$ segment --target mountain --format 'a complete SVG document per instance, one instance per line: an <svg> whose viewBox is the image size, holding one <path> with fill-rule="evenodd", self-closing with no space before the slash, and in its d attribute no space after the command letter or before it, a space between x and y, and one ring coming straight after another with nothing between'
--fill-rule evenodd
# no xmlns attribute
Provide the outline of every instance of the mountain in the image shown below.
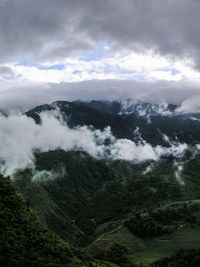
<svg viewBox="0 0 200 267"><path fill-rule="evenodd" d="M2 233L12 228L8 235L3 235L2 252L6 243L6 257L0 257L5 266L27 266L28 252L32 252L31 266L45 265L52 266L97 266L165 266L172 264L181 264L181 258L190 263L197 262L200 249L200 177L199 173L200 165L199 145L200 141L200 114L188 114L182 113L180 107L170 104L159 105L147 103L134 103L130 101L96 101L86 102L78 101L72 102L59 101L39 106L29 111L20 117L24 122L20 124L25 131L24 136L28 137L20 145L13 147L19 149L21 160L26 160L26 156L31 159L25 168L17 169L12 173L12 182L6 178L1 178L3 194L0 203L3 208L4 224L1 229ZM40 250L40 239L43 232L48 233L43 238L45 246ZM52 249L46 258L46 249L49 245ZM49 131L43 135L43 140L39 135L45 131ZM15 203L16 198L21 200L19 205ZM12 164L15 159L8 154ZM16 118L12 117L11 122L15 123ZM14 181L18 194L13 188ZM7 260L13 258L17 263ZM8 205L13 201L12 208ZM44 147L41 142L47 142ZM16 243L16 249L11 245ZM28 243L30 238L30 245L24 246ZM35 135L30 136L33 130ZM124 158L120 155L129 155ZM30 230L25 231L26 227Z"/></svg>
<svg viewBox="0 0 200 267"><path fill-rule="evenodd" d="M0 232L1 236L0 243L0 265L6 267L17 267L58 266L100 266L104 267L109 266L115 266L110 263L96 261L80 250L74 248L62 240L47 228L45 224L41 222L37 216L22 197L21 195L17 194L14 186L10 179L0 176L0 209L1 215Z"/></svg>
<svg viewBox="0 0 200 267"><path fill-rule="evenodd" d="M26 115L33 118L37 123L41 123L40 113L46 111L59 110L69 127L83 126L84 125L92 126L96 129L102 130L109 125L113 134L117 138L126 138L136 142L143 140L154 146L158 145L169 146L169 142L176 142L185 143L193 145L200 142L200 137L199 133L200 127L200 114L187 114L179 112L179 107L172 104L161 105L146 103L133 103L129 101L123 102L94 101L88 102L74 101L76 102L58 101L51 104L47 104L39 106L27 112ZM138 129L140 134L138 136Z"/></svg>
<svg viewBox="0 0 200 267"><path fill-rule="evenodd" d="M61 150L57 150L39 154L37 154L35 163L36 169L35 171L28 169L24 171L18 171L15 175L15 181L19 189L20 193L22 193L33 208L41 218L49 227L52 230L69 242L78 245L83 244L87 242L87 233L82 232L83 225L80 224L80 214L85 212L89 203L90 198L107 182L117 179L119 175L116 173L102 161L96 160L84 152L73 151L65 152ZM87 222L85 224L88 228ZM34 177L34 171L36 174Z"/></svg>
<svg viewBox="0 0 200 267"><path fill-rule="evenodd" d="M111 247L115 244L123 245L128 251L128 254L125 249L125 259L135 262L133 254L136 258L136 264L144 263L153 241L160 242L160 237L171 240L169 244L172 250L168 250L167 242L163 248L159 257L152 256L152 262L166 256L171 256L178 249L200 248L197 241L200 236L200 208L199 204L200 194L200 182L198 170L200 166L200 160L199 155L192 159L186 159L182 164L181 178L177 179L178 166L174 164L174 159L169 157L155 163L151 170L143 172L150 165L146 163L136 164L124 161L108 161L95 159L84 152L55 150L48 152L36 154L35 170L28 169L23 171L18 171L15 175L15 182L20 193L22 193L30 205L51 230L70 243L83 247L97 258L108 259L105 253L109 253ZM187 237L190 241L183 246L181 239ZM146 248L142 248L147 237L148 241ZM132 245L133 240L137 240L136 245ZM186 227L182 229L180 225L186 225ZM144 227L138 231L140 225ZM176 235L181 236L178 240ZM192 237L195 233L196 239Z"/></svg>

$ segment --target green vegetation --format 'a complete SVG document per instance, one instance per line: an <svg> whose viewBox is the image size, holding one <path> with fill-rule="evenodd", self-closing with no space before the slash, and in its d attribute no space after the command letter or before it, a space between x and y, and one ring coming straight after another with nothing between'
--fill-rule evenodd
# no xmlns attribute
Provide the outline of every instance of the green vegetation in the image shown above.
<svg viewBox="0 0 200 267"><path fill-rule="evenodd" d="M142 138L152 145L162 145L166 146L169 145L165 142L161 133L166 134L171 140L175 141L179 140L180 143L194 144L198 144L200 140L199 131L199 120L193 120L183 114L177 114L173 116L163 116L158 113L152 112L150 103L135 104L136 111L134 108L131 113L128 112L120 115L122 108L121 103L117 102L94 101L88 102L75 101L75 102L58 101L51 105L44 105L38 106L26 113L26 115L33 118L38 123L40 123L40 114L42 111L55 110L57 106L66 119L69 126L72 127L87 125L92 125L94 128L102 130L109 125L111 128L113 135L118 138L125 138L133 140L137 142L138 140L133 131L138 127L140 131ZM146 112L150 111L151 124L149 124L147 119L148 113L144 116L140 116L136 110L138 108ZM175 108L175 105L171 110L172 112Z"/></svg>
<svg viewBox="0 0 200 267"><path fill-rule="evenodd" d="M61 150L46 153L36 154L35 170L18 171L15 175L15 180L18 189L25 197L28 203L51 230L70 243L83 247L97 258L119 263L123 266L129 266L130 262L147 266L163 258L171 256L181 249L200 249L200 202L199 175L197 171L200 166L199 156L193 159L185 159L181 176L183 183L180 184L175 175L176 169L173 158L163 158L161 162L155 164L149 163L133 165L129 162L118 161L113 163L95 159L83 152L65 152ZM143 172L150 164L152 168L147 172Z"/></svg>
<svg viewBox="0 0 200 267"><path fill-rule="evenodd" d="M171 162L166 161L154 170L146 174L139 174L131 176L130 173L128 178L121 175L119 179L115 179L104 184L94 195L90 201L88 209L88 213L84 215L90 218L95 218L97 224L105 223L107 221L115 219L123 219L129 217L131 213L135 213L142 210L158 207L163 203L184 199L184 194L182 189L179 184L176 180L174 176L174 168L171 164Z"/></svg>
<svg viewBox="0 0 200 267"><path fill-rule="evenodd" d="M111 244L106 244L105 248L103 245L101 248L96 255L97 258L105 260L110 261L117 264L121 266L127 267L131 266L133 267L133 265L126 255L127 249L125 246L118 243L109 243ZM104 244L100 244L102 245Z"/></svg>
<svg viewBox="0 0 200 267"><path fill-rule="evenodd" d="M17 193L14 185L9 178L0 177L0 265L4 267L31 267L100 266L159 266L163 267L178 266L199 266L200 255L200 155L192 155L192 148L187 151L182 159L178 159L171 156L162 157L160 161L134 164L127 161L109 161L95 159L84 152L76 151L66 152L61 150L51 151L44 153L35 152L35 167L24 170L17 170L14 177ZM162 116L158 114L152 115L150 125L145 117L140 116L136 113L120 115L121 105L116 102L111 103L94 101L87 103L58 101L57 105L68 122L68 126L73 128L79 125L92 125L97 129L103 129L109 124L114 136L118 138L128 138L137 143L143 138L152 145L159 145L169 146L161 134L165 134L174 142L178 141L193 145L200 142L199 122L181 115L173 116ZM54 110L56 105L40 105L26 114L34 118L36 122L40 123L40 112L47 110ZM133 133L138 126L142 136ZM148 109L148 104L143 104L144 109ZM109 137L105 142L109 146Z"/></svg>
<svg viewBox="0 0 200 267"><path fill-rule="evenodd" d="M91 198L96 191L103 186L104 183L118 177L103 161L99 161L93 158L84 152L66 152L59 150L36 155L36 171L29 170L19 171L15 174L15 179L19 192L23 194L30 205L38 214L43 221L45 221L49 228L56 233L69 242L75 245L83 245L87 240L87 236L93 232L94 228L93 222L87 219L82 219L85 214ZM43 175L43 171L48 171L51 175L47 180L45 177L45 172ZM40 174L37 179L38 180L32 179L35 173Z"/></svg>
<svg viewBox="0 0 200 267"><path fill-rule="evenodd" d="M186 251L182 249L176 254L170 257L165 258L156 262L153 265L152 263L152 267L171 267L169 266L180 267L185 266L192 267L199 266L200 264L200 250L194 250L196 249L190 250L186 250Z"/></svg>
<svg viewBox="0 0 200 267"><path fill-rule="evenodd" d="M135 234L140 237L145 238L150 238L156 236L158 236L164 234L168 232L168 228L158 223L154 218L150 216L146 216L142 217L139 215L140 216L135 216L126 221L126 224L125 224L133 234Z"/></svg>
<svg viewBox="0 0 200 267"><path fill-rule="evenodd" d="M177 251L181 249L190 250L195 248L200 249L200 200L194 200L196 201L176 202L168 204L154 210L149 210L144 213L136 213L135 216L122 220L114 230L107 230L107 233L102 234L99 238L92 243L87 249L97 256L102 249L109 248L109 245L116 242L124 245L127 249L125 256L127 257L136 264L141 264L148 266L152 263L162 258L172 256Z"/></svg>
<svg viewBox="0 0 200 267"><path fill-rule="evenodd" d="M102 235L99 239L96 240L86 249L95 255L99 256L99 250L101 251L102 249L109 248L109 245L114 243L123 244L127 249L125 256L129 258L133 262L136 264L141 264L145 266L148 266L154 262L165 257L173 256L172 255L181 249L187 250L197 248L195 249L200 249L200 227L188 228L181 228L172 233L163 235L161 236L147 239L143 239L134 235L129 231L127 227L123 226L110 233Z"/></svg>
<svg viewBox="0 0 200 267"><path fill-rule="evenodd" d="M0 176L0 237L0 265L6 267L22 267L55 266L113 266L109 263L97 262L80 250L74 248L62 240L48 229L38 218L35 214L27 205L21 196L17 194L14 186L10 179Z"/></svg>

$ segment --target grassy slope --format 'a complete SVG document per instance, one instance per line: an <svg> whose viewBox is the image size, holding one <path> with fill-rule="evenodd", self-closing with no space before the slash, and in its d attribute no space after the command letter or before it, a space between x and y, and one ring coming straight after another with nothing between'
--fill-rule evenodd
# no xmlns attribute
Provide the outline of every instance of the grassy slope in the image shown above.
<svg viewBox="0 0 200 267"><path fill-rule="evenodd" d="M143 264L147 266L159 259L170 256L181 249L189 249L200 248L200 227L187 229L180 229L173 233L154 238L148 240L144 240L136 236L131 234L127 227L122 227L116 231L102 236L97 240L92 243L87 249L93 253L97 253L97 248L106 249L110 244L114 242L119 243L125 245L128 249L127 255L134 263L139 264Z"/></svg>
<svg viewBox="0 0 200 267"><path fill-rule="evenodd" d="M75 245L80 245L78 244L83 243L86 238L85 234L83 233L75 223L73 223L72 219L67 213L62 210L49 193L45 188L42 183L32 181L30 177L33 174L28 171L22 173L20 172L16 175L16 179L17 186L21 194L23 194L26 199L31 207L36 211L41 220L47 224L48 228L57 234L65 240Z"/></svg>
<svg viewBox="0 0 200 267"><path fill-rule="evenodd" d="M100 250L106 250L115 242L124 245L128 248L127 256L136 264L143 264L144 266L148 266L152 263L162 258L172 256L176 252L177 252L181 249L189 250L190 249L200 249L200 226L198 225L190 227L187 226L184 228L179 227L175 232L163 235L158 237L147 239L143 239L131 233L128 228L123 225L123 220L120 224L119 221L116 229L107 231L107 233L101 235L89 246L86 249L94 254L98 255ZM178 208L182 207L186 204L191 203L188 201L182 201L180 202L169 203L160 208L160 209L164 210L170 207ZM191 205L194 204L199 204L200 200L194 200Z"/></svg>

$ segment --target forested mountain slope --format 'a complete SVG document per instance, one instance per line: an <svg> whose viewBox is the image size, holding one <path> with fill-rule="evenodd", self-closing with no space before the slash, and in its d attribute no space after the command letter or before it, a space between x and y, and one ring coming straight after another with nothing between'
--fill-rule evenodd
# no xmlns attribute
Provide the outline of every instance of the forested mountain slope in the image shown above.
<svg viewBox="0 0 200 267"><path fill-rule="evenodd" d="M13 183L7 178L0 176L0 211L1 215L0 228L0 265L6 267L22 267L55 266L112 266L111 263L102 263L91 258L84 253L65 242L47 228L45 224L41 222L35 213L27 204L20 194L17 194Z"/></svg>
<svg viewBox="0 0 200 267"><path fill-rule="evenodd" d="M185 142L188 144L194 144L200 142L200 138L199 134L200 128L200 114L186 114L178 112L178 107L171 104L165 106L146 103L126 103L114 101L114 102L97 101L85 102L77 101L73 102L59 101L53 103L39 106L27 112L26 115L33 118L38 124L40 121L40 113L46 111L52 111L58 109L63 115L63 117L70 127L74 127L78 125L91 125L97 129L103 129L107 126L110 126L114 136L118 138L126 138L137 142L138 138L133 131L138 128L139 128L142 138L152 145L160 145L169 146L168 142L163 137L164 134L174 141Z"/></svg>
<svg viewBox="0 0 200 267"><path fill-rule="evenodd" d="M193 235L194 229L198 238L200 219L199 205L200 191L200 183L199 174L196 170L200 167L200 160L198 156L192 159L186 159L182 163L181 180L177 178L178 167L174 162L173 158L164 158L159 163L155 163L151 170L144 172L148 165L147 163L138 164L134 164L130 162L122 161L115 162L111 161L96 160L84 152L74 151L65 152L60 150L36 154L35 170L18 171L15 175L15 181L20 192L23 193L31 207L35 209L42 220L46 222L49 228L71 243L81 246L89 246L111 231L117 231L118 227L128 227L130 232L128 239L132 241L132 234L138 236L138 238L151 239L161 235L176 234L182 224L190 228L194 228L193 232L187 233ZM127 243L122 240L120 241L108 235L108 242L120 244L127 246ZM129 253L126 255L134 261L133 253L135 253L128 244ZM89 249L95 256L106 259L106 255L100 255L92 249ZM173 255L173 249L169 252L160 255ZM196 244L191 242L191 247L198 248ZM177 246L181 248L182 243L178 240ZM141 229L137 228L137 224L144 227ZM141 263L139 255L137 263ZM155 257L154 260L159 259Z"/></svg>

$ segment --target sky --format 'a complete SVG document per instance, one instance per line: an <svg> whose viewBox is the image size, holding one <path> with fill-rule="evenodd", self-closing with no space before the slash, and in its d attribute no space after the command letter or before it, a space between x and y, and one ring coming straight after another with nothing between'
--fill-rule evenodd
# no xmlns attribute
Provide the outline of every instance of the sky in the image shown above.
<svg viewBox="0 0 200 267"><path fill-rule="evenodd" d="M131 98L135 101L168 102L178 104L187 109L200 111L200 15L200 0L194 0L74 0L0 0L0 109L17 109L25 111L39 104L47 103L57 100L71 100L112 99Z"/></svg>

